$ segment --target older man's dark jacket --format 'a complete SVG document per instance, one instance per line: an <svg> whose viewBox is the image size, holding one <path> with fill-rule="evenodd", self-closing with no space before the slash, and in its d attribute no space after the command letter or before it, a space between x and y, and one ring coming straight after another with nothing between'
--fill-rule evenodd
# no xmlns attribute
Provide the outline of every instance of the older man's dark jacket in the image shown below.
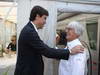
<svg viewBox="0 0 100 75"><path fill-rule="evenodd" d="M65 59L67 60L69 56L69 50L64 50L51 48L49 47L45 44L43 42L38 35L38 34L35 29L33 25L32 25L30 21L23 29L20 34L18 42L18 55L17 60L16 67L14 75L43 75L44 67L43 58L42 60L42 55L47 57L50 58L61 59Z"/></svg>

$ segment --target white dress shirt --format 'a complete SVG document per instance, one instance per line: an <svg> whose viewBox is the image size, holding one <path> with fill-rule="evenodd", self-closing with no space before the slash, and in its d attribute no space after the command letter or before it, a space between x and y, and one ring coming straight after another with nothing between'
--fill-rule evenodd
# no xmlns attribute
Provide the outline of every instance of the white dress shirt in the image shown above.
<svg viewBox="0 0 100 75"><path fill-rule="evenodd" d="M68 60L61 60L59 66L59 75L85 75L86 73L85 72L87 60L86 57L86 52L85 49L83 53L79 53L74 55L70 55ZM74 40L70 42L69 41L67 45L69 49L70 50L74 47L78 45L82 45L80 41L78 40L80 39L76 39Z"/></svg>
<svg viewBox="0 0 100 75"><path fill-rule="evenodd" d="M35 24L33 24L32 20L31 23L34 27L37 33L38 33L38 29L37 29Z"/></svg>

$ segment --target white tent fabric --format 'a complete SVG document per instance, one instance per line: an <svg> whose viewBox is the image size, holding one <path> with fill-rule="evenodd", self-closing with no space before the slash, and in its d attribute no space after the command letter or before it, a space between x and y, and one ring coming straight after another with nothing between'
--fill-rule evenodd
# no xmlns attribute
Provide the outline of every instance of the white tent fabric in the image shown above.
<svg viewBox="0 0 100 75"><path fill-rule="evenodd" d="M72 3L67 3L61 2L57 2L56 6L57 6L58 11L63 12L74 12L75 14L75 12L88 13L100 13L100 5L92 5L86 4Z"/></svg>

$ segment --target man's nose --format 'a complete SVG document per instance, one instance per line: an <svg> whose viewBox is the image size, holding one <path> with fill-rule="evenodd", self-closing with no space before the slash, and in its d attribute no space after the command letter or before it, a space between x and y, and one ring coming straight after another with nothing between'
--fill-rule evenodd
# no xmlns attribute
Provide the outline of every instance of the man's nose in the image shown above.
<svg viewBox="0 0 100 75"><path fill-rule="evenodd" d="M44 24L46 24L46 21L44 21Z"/></svg>

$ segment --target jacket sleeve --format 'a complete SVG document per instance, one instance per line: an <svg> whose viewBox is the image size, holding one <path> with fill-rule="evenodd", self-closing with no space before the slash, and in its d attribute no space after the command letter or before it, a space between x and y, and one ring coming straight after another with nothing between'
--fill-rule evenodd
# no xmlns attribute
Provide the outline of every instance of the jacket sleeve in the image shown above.
<svg viewBox="0 0 100 75"><path fill-rule="evenodd" d="M27 38L29 38L29 42L27 43L29 43L31 47L34 47L32 48L36 51L35 52L43 55L49 58L62 59L68 60L69 56L70 53L68 49L64 50L66 49L56 49L48 47L46 44L43 44L45 43L41 40L36 32L30 32Z"/></svg>

